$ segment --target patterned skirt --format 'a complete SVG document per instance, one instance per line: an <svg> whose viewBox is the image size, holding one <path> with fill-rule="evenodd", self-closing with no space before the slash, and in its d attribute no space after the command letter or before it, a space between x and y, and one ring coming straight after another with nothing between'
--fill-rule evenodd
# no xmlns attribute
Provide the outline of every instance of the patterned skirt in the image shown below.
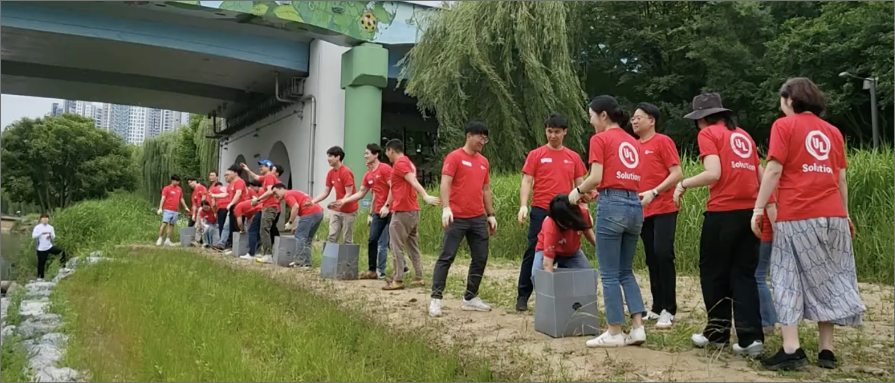
<svg viewBox="0 0 895 383"><path fill-rule="evenodd" d="M779 323L783 325L796 325L804 319L820 322L829 322L845 326L861 326L862 316L866 309L859 294L856 275L856 269L849 226L846 218L816 218L798 221L776 222L770 270L774 301Z"/></svg>

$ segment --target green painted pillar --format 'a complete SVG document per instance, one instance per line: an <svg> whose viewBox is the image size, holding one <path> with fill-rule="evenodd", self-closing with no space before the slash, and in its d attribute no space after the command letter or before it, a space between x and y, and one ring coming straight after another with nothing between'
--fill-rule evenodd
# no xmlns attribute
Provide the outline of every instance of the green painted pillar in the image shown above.
<svg viewBox="0 0 895 383"><path fill-rule="evenodd" d="M382 99L382 89L386 87L388 82L388 51L379 44L364 43L349 50L342 55L341 70L341 87L345 90L344 141L343 148L346 154L344 162L352 171L355 177L356 186L359 188L366 170L363 154L366 146L370 143L380 143L381 137Z"/></svg>

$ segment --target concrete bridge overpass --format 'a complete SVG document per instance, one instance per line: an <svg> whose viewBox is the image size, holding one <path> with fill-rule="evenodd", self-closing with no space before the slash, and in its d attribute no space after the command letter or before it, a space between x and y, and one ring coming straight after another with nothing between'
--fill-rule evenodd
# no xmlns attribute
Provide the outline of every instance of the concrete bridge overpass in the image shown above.
<svg viewBox="0 0 895 383"><path fill-rule="evenodd" d="M362 155L365 144L395 137L404 138L411 149L434 140L434 120L424 121L415 110L415 101L395 88L399 61L416 41L429 7L402 2L360 1L224 1L26 2L5 1L0 4L0 27L2 31L2 93L136 105L177 110L227 119L225 124L216 128L215 135L221 139L221 168L238 161L252 162L265 157L288 167L284 181L312 193L320 192L327 169L324 152L329 146L342 145L348 154L346 160L359 182L364 169Z"/></svg>

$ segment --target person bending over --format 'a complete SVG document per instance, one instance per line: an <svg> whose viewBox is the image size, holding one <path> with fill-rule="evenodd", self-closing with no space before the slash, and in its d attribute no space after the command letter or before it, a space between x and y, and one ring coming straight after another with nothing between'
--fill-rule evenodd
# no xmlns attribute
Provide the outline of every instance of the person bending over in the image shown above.
<svg viewBox="0 0 895 383"><path fill-rule="evenodd" d="M536 270L543 270L551 273L555 267L577 269L588 269L592 267L580 247L582 233L593 246L595 246L595 233L591 230L592 226L591 218L585 206L571 204L568 200L568 194L558 194L549 203L548 215L544 220L538 237L533 265L531 272L533 282Z"/></svg>

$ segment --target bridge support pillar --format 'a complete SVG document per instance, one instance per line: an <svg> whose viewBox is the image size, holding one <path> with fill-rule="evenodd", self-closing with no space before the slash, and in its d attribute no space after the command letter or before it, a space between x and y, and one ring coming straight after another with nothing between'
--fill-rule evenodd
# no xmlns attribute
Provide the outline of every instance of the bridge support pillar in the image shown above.
<svg viewBox="0 0 895 383"><path fill-rule="evenodd" d="M344 125L344 143L343 148L346 154L345 164L351 169L355 176L356 187L360 188L362 177L366 170L363 153L367 144L372 143L380 144L381 136L382 100L382 91L388 84L388 51L379 44L364 43L342 54L341 65L341 86L345 92Z"/></svg>

